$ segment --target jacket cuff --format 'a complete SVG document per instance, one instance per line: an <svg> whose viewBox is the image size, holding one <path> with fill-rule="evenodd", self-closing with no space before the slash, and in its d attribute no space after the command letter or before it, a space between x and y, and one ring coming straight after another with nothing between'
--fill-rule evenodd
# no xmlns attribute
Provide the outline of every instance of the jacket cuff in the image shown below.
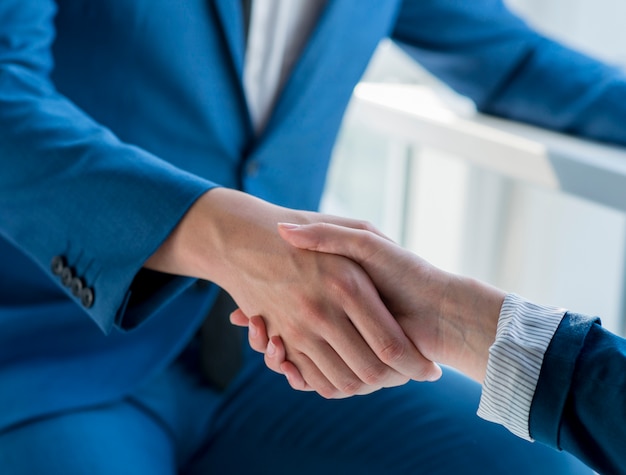
<svg viewBox="0 0 626 475"><path fill-rule="evenodd" d="M546 352L529 415L529 427L532 438L552 447L560 450L559 437L559 428L570 388L578 357L583 347L586 338L593 325L600 323L600 319L581 315L568 312L561 322Z"/></svg>

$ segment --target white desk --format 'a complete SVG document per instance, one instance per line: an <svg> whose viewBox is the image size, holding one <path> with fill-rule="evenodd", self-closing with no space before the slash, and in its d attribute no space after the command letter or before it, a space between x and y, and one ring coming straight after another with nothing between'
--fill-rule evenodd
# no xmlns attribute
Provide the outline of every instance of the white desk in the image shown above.
<svg viewBox="0 0 626 475"><path fill-rule="evenodd" d="M355 119L385 133L403 140L453 153L474 163L514 178L575 195L626 212L626 150L582 140L534 127L478 114L469 108L455 111L426 86L372 84L364 83L357 86L350 112Z"/></svg>

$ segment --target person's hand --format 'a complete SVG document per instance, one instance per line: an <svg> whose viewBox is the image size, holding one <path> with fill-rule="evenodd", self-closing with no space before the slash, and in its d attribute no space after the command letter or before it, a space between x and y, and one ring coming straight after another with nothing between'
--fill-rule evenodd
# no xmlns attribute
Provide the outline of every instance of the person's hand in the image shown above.
<svg viewBox="0 0 626 475"><path fill-rule="evenodd" d="M416 255L369 231L321 223L301 226L283 224L279 226L280 235L293 246L314 251L344 255L359 263L371 278L388 308L423 355L428 359L453 366L479 381L483 380L488 354L488 349L494 340L499 312L504 296L503 292L471 279L463 278L441 271ZM265 349L266 364L272 369L286 375L294 389L310 389L307 378L298 371L298 365L287 358L283 344L277 336L268 339L262 318L255 316L248 320L244 312L237 311L230 317L235 324L247 324L251 327L250 339L252 346Z"/></svg>
<svg viewBox="0 0 626 475"><path fill-rule="evenodd" d="M303 223L330 221L350 227L367 228L362 222L282 208L233 190L219 188L206 193L188 212L168 239L146 264L150 268L177 274L194 276L215 282L227 291L245 314L263 316L268 334L281 336L286 354L312 388L325 397L339 397L370 392L381 387L403 384L409 379L428 380L438 375L438 368L420 354L382 302L374 285L361 267L345 257L303 251L287 244L280 237L276 228L278 222L287 220Z"/></svg>

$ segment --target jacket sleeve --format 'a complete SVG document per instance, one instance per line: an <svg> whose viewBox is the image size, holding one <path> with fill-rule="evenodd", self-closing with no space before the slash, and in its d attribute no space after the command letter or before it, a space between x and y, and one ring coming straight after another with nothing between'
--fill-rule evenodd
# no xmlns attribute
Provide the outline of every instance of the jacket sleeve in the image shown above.
<svg viewBox="0 0 626 475"><path fill-rule="evenodd" d="M121 142L114 134L94 121L69 100L57 92L49 77L52 65L51 45L54 38L55 3L50 0L2 0L0 8L0 234L30 257L76 301L106 333L115 325L129 328L144 319L147 315L190 283L191 279L151 275L140 271L144 262L160 245L195 200L203 193L215 185L174 167L141 149ZM91 300L78 297L55 274L66 268L85 287L92 291ZM159 291L146 292L144 279L157 285ZM133 299L132 286L142 289Z"/></svg>
<svg viewBox="0 0 626 475"><path fill-rule="evenodd" d="M626 473L626 454L623 449L626 438L626 405L624 401L626 394L626 341L602 328L599 319L568 313L560 324L547 350L531 407L529 424L532 438L554 448L572 453L600 473Z"/></svg>
<svg viewBox="0 0 626 475"><path fill-rule="evenodd" d="M458 92L471 98L482 112L527 122L543 127L602 141L626 145L626 133L623 125L626 121L626 76L618 69L581 54L535 32L505 7L501 0L404 0L392 37L415 59Z"/></svg>

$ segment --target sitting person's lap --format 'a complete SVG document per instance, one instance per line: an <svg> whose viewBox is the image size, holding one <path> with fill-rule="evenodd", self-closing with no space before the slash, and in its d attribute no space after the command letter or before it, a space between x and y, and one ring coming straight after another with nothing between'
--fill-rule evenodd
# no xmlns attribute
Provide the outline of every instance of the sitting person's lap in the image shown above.
<svg viewBox="0 0 626 475"><path fill-rule="evenodd" d="M120 474L227 473L318 474L322 473L395 474L422 473L439 474L544 474L592 473L571 457L517 438L502 428L479 419L475 414L480 393L479 385L447 369L438 383L414 383L364 396L341 400L323 400L318 394L294 392L282 377L266 370L260 355L249 352L246 367L225 392L220 394L203 385L197 373L180 361L128 399L111 405L74 411L25 424L0 435L0 464L5 474Z"/></svg>

